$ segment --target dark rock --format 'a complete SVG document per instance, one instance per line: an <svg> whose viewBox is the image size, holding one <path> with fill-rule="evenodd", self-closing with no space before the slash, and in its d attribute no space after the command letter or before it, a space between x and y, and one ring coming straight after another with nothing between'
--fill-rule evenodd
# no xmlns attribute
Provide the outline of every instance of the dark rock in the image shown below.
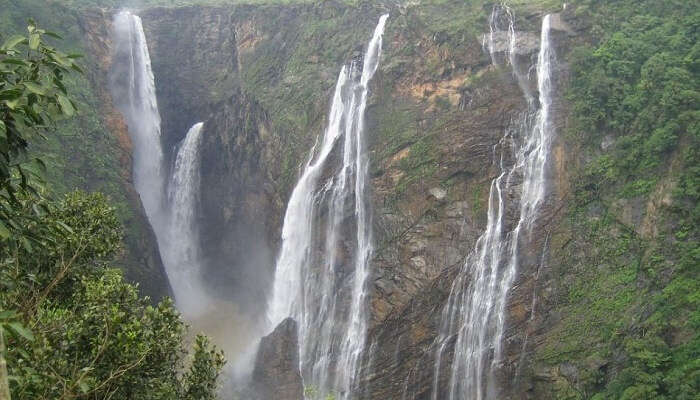
<svg viewBox="0 0 700 400"><path fill-rule="evenodd" d="M212 106L230 97L238 86L237 44L234 24L230 12L220 8L210 7L179 7L175 8L152 8L139 13L142 19L152 61L161 122L162 139L166 157L175 157L170 151L176 143L183 139L189 128L197 122L202 122L211 111Z"/></svg>
<svg viewBox="0 0 700 400"><path fill-rule="evenodd" d="M201 150L202 157L201 178L202 191L199 218L201 226L201 246L203 250L206 282L220 297L232 299L240 306L242 312L251 315L257 314L260 304L265 304L268 286L272 279L274 265L275 237L281 216L282 208L272 185L270 175L264 135L269 129L266 115L258 103L237 91L228 100L217 105L204 123Z"/></svg>
<svg viewBox="0 0 700 400"><path fill-rule="evenodd" d="M278 325L272 333L261 339L255 363L252 379L253 400L304 400L303 385L299 367L297 332L297 324L293 319L287 318Z"/></svg>

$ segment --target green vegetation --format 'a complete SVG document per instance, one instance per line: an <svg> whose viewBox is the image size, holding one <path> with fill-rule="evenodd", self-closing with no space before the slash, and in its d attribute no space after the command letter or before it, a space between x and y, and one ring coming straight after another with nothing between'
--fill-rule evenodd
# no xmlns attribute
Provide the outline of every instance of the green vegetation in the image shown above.
<svg viewBox="0 0 700 400"><path fill-rule="evenodd" d="M240 52L242 88L246 95L257 100L264 108L269 116L272 130L282 140L280 159L281 169L277 184L281 193L289 193L295 181L300 161L306 159L316 133L320 133L324 127L334 83L343 64L368 41L377 19L362 18L363 12L356 8L340 7L341 3L327 2L310 6L308 11L297 13L293 12L265 13L266 19L259 34L269 37L275 37L284 34L285 40L265 40L257 43L251 52Z"/></svg>
<svg viewBox="0 0 700 400"><path fill-rule="evenodd" d="M610 135L614 138L613 150L600 156L589 172L597 177L601 186L619 185L622 195L627 197L648 194L655 185L658 172L666 169L681 141L688 147L682 156L692 166L698 159L697 151L698 137L698 112L696 108L699 100L697 61L697 25L700 21L699 14L690 13L670 20L650 15L635 15L600 46L580 48L575 55L571 96L580 130L589 133L588 140L600 142L603 136ZM689 195L698 190L691 181L683 180L691 185Z"/></svg>
<svg viewBox="0 0 700 400"><path fill-rule="evenodd" d="M553 386L561 399L692 399L700 391L699 238L700 213L699 40L700 17L695 2L684 0L577 0L571 6L590 37L589 43L572 50L570 104L573 108L573 127L564 139L588 161L576 172L569 217L551 244L562 255L557 310L562 319L537 355L537 361L551 367L571 362L579 369L576 379ZM0 73L14 87L0 86L3 121L0 138L7 152L0 226L0 322L8 345L7 358L13 394L21 398L211 398L222 359L203 337L196 337L192 362L187 363L184 326L168 300L151 306L113 269L123 233L118 222L136 219L123 191L117 146L97 115L97 101L85 76L65 74L73 62L66 55L51 61L53 49L44 46L47 65L58 67L62 88L45 79L53 69L34 75L30 67L7 78L5 64ZM242 91L263 105L281 149L280 193L288 193L315 134L323 127L332 85L340 67L367 39L376 21L365 18L367 9L337 7L333 4L363 4L378 7L377 2L341 1L321 5L313 0L91 0L0 0L0 32L8 39L27 15L35 15L41 25L64 29L68 52L83 52L75 8L118 5L177 6L189 4L312 3L307 12L268 21L258 36L272 38L284 33L286 40L264 40L240 55ZM438 80L470 55L463 45L485 31L491 1L428 0L408 3L388 21L399 47L386 46L380 79L388 81L415 68L419 77ZM423 105L392 98L394 87L377 80L379 100L368 110L376 125L372 168L379 169L388 158L405 149L407 154L394 165L402 172L393 195L402 196L414 185L439 178L435 159L445 122L462 116L442 97L431 114L420 111ZM511 0L517 15L532 15L561 6L560 0ZM468 190L473 215L484 215L488 185L476 184ZM494 82L502 71L483 70L470 76L464 87L479 88ZM76 187L102 191L107 196L70 193ZM42 188L35 178L42 171L51 188ZM59 118L49 129L24 130ZM629 210L644 210L640 218L622 217ZM63 199L55 202L40 197L50 191ZM422 45L436 52L421 60ZM33 138L28 145L16 138L27 133ZM635 224L647 216L653 229ZM322 397L311 388L306 388L307 397ZM16 128L7 119L26 121ZM65 119L77 107L81 114ZM127 239L140 233L126 231Z"/></svg>
<svg viewBox="0 0 700 400"><path fill-rule="evenodd" d="M583 165L577 178L569 228L575 235L573 241L560 238L567 254L562 262L567 270L560 279L567 296L560 307L564 320L539 356L545 363L575 362L583 371L578 381L558 392L561 399L693 399L700 390L700 280L698 268L700 264L699 227L700 219L700 110L700 70L697 66L699 13L692 1L604 1L582 0L575 11L581 19L588 21L595 42L573 50L571 89L569 95L575 119L567 140L587 153L588 164ZM621 216L632 208L642 209L651 226L638 226L638 222Z"/></svg>
<svg viewBox="0 0 700 400"><path fill-rule="evenodd" d="M45 163L39 158L30 158L28 151L29 141L44 137L42 128L46 127L55 120L63 116L72 116L75 112L75 104L67 96L67 91L62 78L72 69L81 71L72 60L75 56L66 55L47 45L42 39L43 35L57 36L56 34L38 29L31 21L28 30L28 36L17 35L7 38L0 49L0 101L0 141L0 239L5 239L24 230L28 224L15 211L19 203L19 195L38 195L38 191L30 182L38 176L35 166L45 170ZM28 235L28 239L37 240Z"/></svg>
<svg viewBox="0 0 700 400"><path fill-rule="evenodd" d="M51 189L59 193L64 193L78 187L101 191L110 196L118 207L121 216L125 219L131 211L120 185L122 179L119 175L120 166L118 160L119 151L115 140L111 135L107 135L98 113L97 101L85 76L74 74L64 76L63 83L72 94L71 101L82 111L73 118L57 120L46 140L31 143L34 152L41 155L47 165L47 180L51 182ZM76 15L70 10L54 5L47 6L43 1L33 0L24 0L20 2L0 0L0 35L8 37L25 29L26 15L33 15L41 25L55 31L61 31L62 40L60 45L69 53L84 53ZM76 151L75 143L90 147Z"/></svg>
<svg viewBox="0 0 700 400"><path fill-rule="evenodd" d="M32 153L42 159L46 165L45 180L50 183L46 189L58 196L76 189L101 192L109 197L111 205L115 207L119 219L126 228L124 234L125 249L118 254L114 264L124 270L127 280L148 283L140 290L155 297L165 295L165 290L156 278L159 273L143 265L142 244L149 234L149 228L140 216L128 196L128 177L120 159L124 154L115 137L104 125L101 115L99 101L87 76L80 74L64 75L63 83L71 95L71 100L80 111L71 118L62 118L56 121L47 132L46 139L29 143ZM48 3L44 0L0 0L0 37L8 38L19 32L25 31L27 16L32 15L39 25L53 31L61 32L60 46L67 53L85 54L78 13L55 2ZM88 56L84 62L88 71L94 68ZM46 43L58 43L56 38L47 37Z"/></svg>
<svg viewBox="0 0 700 400"><path fill-rule="evenodd" d="M304 398L311 400L336 400L336 395L333 393L327 393L325 396L321 394L317 388L312 385L304 386Z"/></svg>
<svg viewBox="0 0 700 400"><path fill-rule="evenodd" d="M223 354L210 345L207 337L197 336L192 351L192 361L187 363L186 328L169 299L153 307L149 299L139 297L136 287L123 281L120 270L109 268L109 263L120 249L122 233L117 214L104 195L73 192L58 200L51 200L37 171L32 170L30 162L43 166L43 162L33 156L31 145L49 134L54 120L72 116L76 110L65 83L70 70L80 70L72 61L76 56L68 56L45 43L44 36L57 36L30 24L28 36L10 36L0 48L0 198L0 396L8 398L7 387L14 398L50 399L117 398L206 400L215 398L217 378L224 363Z"/></svg>

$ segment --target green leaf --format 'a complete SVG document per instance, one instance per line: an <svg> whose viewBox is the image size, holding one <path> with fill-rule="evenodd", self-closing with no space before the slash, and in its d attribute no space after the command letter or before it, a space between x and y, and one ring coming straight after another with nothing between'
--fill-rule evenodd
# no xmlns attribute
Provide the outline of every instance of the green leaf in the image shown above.
<svg viewBox="0 0 700 400"><path fill-rule="evenodd" d="M14 35L7 39L2 46L2 49L7 50L14 49L15 45L16 46L27 39L23 36L19 35Z"/></svg>
<svg viewBox="0 0 700 400"><path fill-rule="evenodd" d="M57 97L58 102L60 105L62 110L65 115L70 116L74 115L75 111L74 107L73 106L68 98L60 94Z"/></svg>
<svg viewBox="0 0 700 400"><path fill-rule="evenodd" d="M58 39L63 40L63 37L56 33L51 31L45 31L44 33L49 36Z"/></svg>
<svg viewBox="0 0 700 400"><path fill-rule="evenodd" d="M0 311L0 320L5 320L13 318L16 318L16 311L12 310L7 310L3 311Z"/></svg>
<svg viewBox="0 0 700 400"><path fill-rule="evenodd" d="M7 130L4 122L2 121L0 121L0 138L2 138L6 139L7 137Z"/></svg>
<svg viewBox="0 0 700 400"><path fill-rule="evenodd" d="M7 239L10 235L10 231L2 221L0 221L0 240L2 240Z"/></svg>
<svg viewBox="0 0 700 400"><path fill-rule="evenodd" d="M0 60L1 63L18 65L27 66L28 64L24 61L20 59L12 58L2 58L4 59Z"/></svg>
<svg viewBox="0 0 700 400"><path fill-rule="evenodd" d="M74 231L69 226L64 223L60 221L57 221L57 224L70 233L74 233Z"/></svg>
<svg viewBox="0 0 700 400"><path fill-rule="evenodd" d="M61 66L66 68L70 68L72 65L71 61L63 57L59 54L55 54L52 59Z"/></svg>
<svg viewBox="0 0 700 400"><path fill-rule="evenodd" d="M25 328L21 323L17 322L12 322L6 325L11 328L12 332L13 331L19 335L30 341L34 341L34 337L31 331Z"/></svg>
<svg viewBox="0 0 700 400"><path fill-rule="evenodd" d="M38 49L38 48L40 41L40 35L37 33L33 33L30 35L29 44L30 49L34 50Z"/></svg>
<svg viewBox="0 0 700 400"><path fill-rule="evenodd" d="M21 96L22 92L21 90L17 89L7 89L9 90L0 91L0 100L12 100L16 99Z"/></svg>
<svg viewBox="0 0 700 400"><path fill-rule="evenodd" d="M30 241L25 237L21 237L20 240L24 248L28 253L32 253L33 251Z"/></svg>
<svg viewBox="0 0 700 400"><path fill-rule="evenodd" d="M32 82L23 82L23 85L30 91L36 94L44 96L46 95L46 92L44 88L40 85L36 83Z"/></svg>
<svg viewBox="0 0 700 400"><path fill-rule="evenodd" d="M20 101L19 97L18 99L10 100L5 100L5 104L7 105L7 107L14 111L17 107Z"/></svg>
<svg viewBox="0 0 700 400"><path fill-rule="evenodd" d="M46 173L47 169L46 165L43 160L39 158L35 158L34 160L38 166L40 171L44 173Z"/></svg>
<svg viewBox="0 0 700 400"><path fill-rule="evenodd" d="M86 393L89 391L89 387L87 383L81 380L79 383L80 390L84 393Z"/></svg>
<svg viewBox="0 0 700 400"><path fill-rule="evenodd" d="M59 89L59 90L65 94L67 94L67 90L65 86L61 80L55 77L54 77L52 81Z"/></svg>

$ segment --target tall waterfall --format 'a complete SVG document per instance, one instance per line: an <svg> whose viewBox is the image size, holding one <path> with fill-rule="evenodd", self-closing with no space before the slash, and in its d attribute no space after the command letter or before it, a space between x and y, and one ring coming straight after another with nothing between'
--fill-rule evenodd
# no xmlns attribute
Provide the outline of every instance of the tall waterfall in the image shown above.
<svg viewBox="0 0 700 400"><path fill-rule="evenodd" d="M198 267L200 260L197 224L195 220L200 188L200 163L199 150L203 123L200 122L191 127L181 144L176 157L172 177L168 186L168 202L170 206L168 222L167 239L161 246L162 254L170 283L173 289L178 307L183 314L191 317L199 314L208 304L208 299L201 285L201 280Z"/></svg>
<svg viewBox="0 0 700 400"><path fill-rule="evenodd" d="M199 160L198 153L202 123L198 123L191 128L182 143L176 157L171 180L163 176L163 151L161 145L160 117L157 104L154 80L148 48L140 17L127 11L116 13L113 22L113 38L115 50L110 80L113 102L125 117L133 144L133 177L135 187L140 196L148 218L156 235L164 265L179 309L187 316L193 317L207 304L199 275L198 233L196 228L195 213L199 189Z"/></svg>
<svg viewBox="0 0 700 400"><path fill-rule="evenodd" d="M508 294L519 266L520 245L532 232L532 227L547 193L546 174L551 142L554 132L550 120L552 93L552 65L556 60L550 41L550 16L545 16L542 22L539 52L536 65L538 101L528 87L528 68L520 69L515 52L518 34L514 27L512 12L505 6L496 6L490 20L491 33L486 37L493 62L497 64L494 35L507 36L508 43L506 60L510 64L527 101L528 108L506 131L502 139L494 148L495 162L501 173L491 182L489 197L486 230L479 238L453 283L447 303L443 310L436 352L432 398L438 400L441 392L439 375L446 348L454 341L449 382L445 399L495 399L498 395L493 379L493 372L500 361ZM508 209L519 209L519 218L516 224L509 223L505 216ZM507 151L513 151L512 157L508 157Z"/></svg>
<svg viewBox="0 0 700 400"><path fill-rule="evenodd" d="M133 144L133 173L134 185L141 198L145 211L156 233L163 229L165 221L163 213L164 179L162 174L163 154L160 138L161 133L160 126L161 122L157 104L154 80L149 53L140 17L127 11L122 11L115 15L113 21L113 38L115 50L111 74L111 88L113 101L125 118Z"/></svg>
<svg viewBox="0 0 700 400"><path fill-rule="evenodd" d="M342 68L335 88L327 126L320 147L315 146L288 203L282 233L282 247L277 263L272 295L269 305L269 319L273 327L290 315L298 321L301 371L306 383L324 393L333 392L346 399L350 394L360 354L365 346L367 323L367 280L372 249L371 218L367 203L368 163L364 133L364 115L368 94L368 85L377 69L381 53L383 31L389 15L382 15L365 54L362 66L356 61Z"/></svg>

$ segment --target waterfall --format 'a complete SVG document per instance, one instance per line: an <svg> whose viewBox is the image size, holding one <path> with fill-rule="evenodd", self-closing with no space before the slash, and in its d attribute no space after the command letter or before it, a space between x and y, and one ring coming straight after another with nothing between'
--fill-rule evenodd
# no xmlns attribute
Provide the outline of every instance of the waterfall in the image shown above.
<svg viewBox="0 0 700 400"><path fill-rule="evenodd" d="M507 60L527 101L527 110L513 122L493 151L499 174L491 183L488 204L487 225L454 281L448 300L442 312L440 329L437 341L433 381L432 399L437 400L440 395L440 372L446 347L454 342L446 399L480 399L496 398L498 394L492 378L501 358L501 345L505 326L507 297L518 268L521 241L527 239L538 216L538 211L546 196L546 176L550 145L554 133L551 125L552 67L555 57L550 41L550 15L545 16L542 22L539 53L536 66L538 102L528 87L529 75L519 68L516 52L518 34L514 27L512 11L505 6L495 6L490 21L490 33L484 37L494 64L498 64L495 36L500 36L508 39ZM519 219L511 229L505 212L515 207L519 212ZM505 155L508 150L513 151L512 158ZM519 196L508 196L520 190Z"/></svg>
<svg viewBox="0 0 700 400"><path fill-rule="evenodd" d="M189 317L196 315L207 304L198 274L199 270L198 233L196 227L195 214L199 190L199 160L198 153L202 123L198 123L191 128L184 139L176 156L172 177L168 182L163 175L163 151L161 145L160 117L157 104L154 80L148 48L140 17L128 11L122 11L115 15L113 23L114 58L110 78L110 83L113 101L125 118L133 145L133 173L134 185L140 197L150 223L154 230L168 278L179 310Z"/></svg>
<svg viewBox="0 0 700 400"><path fill-rule="evenodd" d="M191 127L177 152L172 177L168 186L168 202L170 206L168 222L167 239L161 246L163 249L162 253L169 280L176 298L176 302L180 310L184 315L192 317L200 314L209 302L201 285L201 279L198 274L200 270L199 266L200 260L197 224L195 220L200 188L200 163L199 150L203 123L200 122Z"/></svg>
<svg viewBox="0 0 700 400"><path fill-rule="evenodd" d="M327 127L320 145L315 145L288 203L282 233L282 246L277 262L272 295L268 307L268 316L272 328L289 315L298 321L301 371L306 383L323 393L336 393L345 398L349 396L355 377L358 359L365 345L367 324L367 281L372 250L371 218L367 194L368 163L364 133L364 116L368 94L368 85L377 69L381 53L383 31L389 15L382 15L365 53L362 66L356 60L341 69L334 92Z"/></svg>
<svg viewBox="0 0 700 400"><path fill-rule="evenodd" d="M156 233L163 229L165 221L163 213L164 179L162 175L163 153L160 140L160 117L157 104L154 80L149 53L140 17L127 11L121 11L113 17L114 60L110 77L110 83L113 101L126 120L133 145L133 176L135 189L139 194L146 213Z"/></svg>

